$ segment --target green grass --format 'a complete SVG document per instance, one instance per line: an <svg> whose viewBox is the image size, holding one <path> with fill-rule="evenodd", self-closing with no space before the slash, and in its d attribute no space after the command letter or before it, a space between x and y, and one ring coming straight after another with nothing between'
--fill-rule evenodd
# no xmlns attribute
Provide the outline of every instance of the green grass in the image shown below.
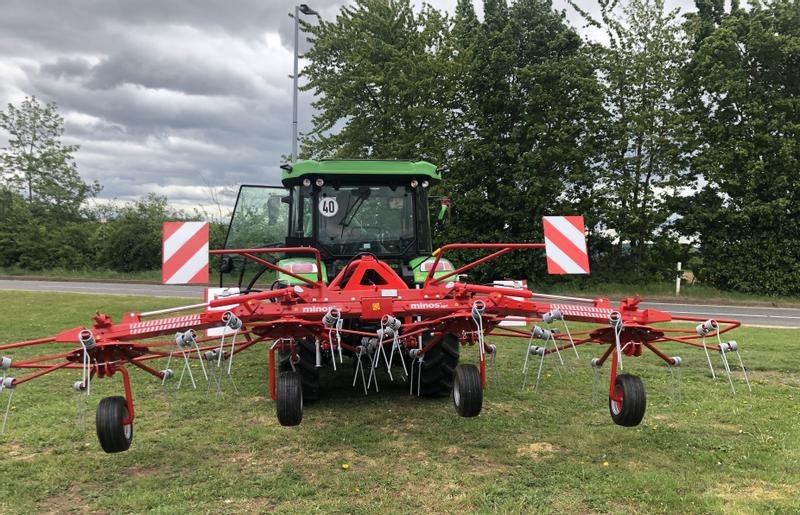
<svg viewBox="0 0 800 515"><path fill-rule="evenodd" d="M111 270L97 269L89 269L75 270L59 268L35 271L31 271L14 267L0 267L0 277L17 278L49 279L70 280L90 280L123 281L161 282L161 270L153 270L133 272L120 272Z"/></svg>
<svg viewBox="0 0 800 515"><path fill-rule="evenodd" d="M85 413L86 430L76 428L77 394L70 388L78 372L57 373L17 388L8 427L0 442L0 508L6 512L248 512L484 512L793 513L800 509L800 414L799 331L744 328L736 332L755 389L751 395L737 376L738 395L732 396L726 382L709 378L702 349L664 346L669 354L683 356L683 402L671 401L669 374L653 355L625 361L625 371L642 375L648 391L648 412L639 428L613 426L604 400L593 406L588 361L600 348L580 347L581 361L568 356L560 378L549 355L539 392L520 391L524 341L498 340L500 384L491 372L482 414L474 419L457 418L449 400L409 398L405 384L392 385L382 376L380 395L350 388L351 374L325 375L325 399L306 407L303 423L297 428L280 428L267 395L267 355L263 347L238 355L234 368L240 393L235 395L227 384L224 399L204 391L166 389L139 371L131 371L137 414L133 447L126 453L106 455L98 447L93 426L94 408L103 396L121 394L120 378L95 380ZM6 323L0 325L0 343L38 337L84 323L96 309L118 317L124 310L143 310L174 305L181 300L0 292ZM476 361L475 348L462 349L464 361Z"/></svg>

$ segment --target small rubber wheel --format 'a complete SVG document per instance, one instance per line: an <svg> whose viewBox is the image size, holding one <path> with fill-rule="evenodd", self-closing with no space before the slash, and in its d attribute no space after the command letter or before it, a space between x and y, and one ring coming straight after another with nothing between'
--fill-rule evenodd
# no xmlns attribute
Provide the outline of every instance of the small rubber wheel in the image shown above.
<svg viewBox="0 0 800 515"><path fill-rule="evenodd" d="M617 375L615 386L615 392L617 396L621 396L619 401L609 398L609 411L614 422L619 425L628 427L638 425L643 418L646 408L646 397L644 384L638 376L627 374Z"/></svg>
<svg viewBox="0 0 800 515"><path fill-rule="evenodd" d="M283 426L296 426L302 421L303 411L303 396L302 379L300 374L296 372L287 371L280 373L278 379L276 397L276 410L279 423Z"/></svg>
<svg viewBox="0 0 800 515"><path fill-rule="evenodd" d="M125 451L130 447L133 436L133 423L127 424L122 423L128 416L128 409L125 397L119 396L110 396L102 399L98 405L96 412L96 430L99 442L103 450L107 453L115 453Z"/></svg>
<svg viewBox="0 0 800 515"><path fill-rule="evenodd" d="M475 365L469 364L461 364L456 367L452 393L453 404L458 414L463 417L474 417L479 414L482 408L483 392L482 392L480 376L478 369Z"/></svg>

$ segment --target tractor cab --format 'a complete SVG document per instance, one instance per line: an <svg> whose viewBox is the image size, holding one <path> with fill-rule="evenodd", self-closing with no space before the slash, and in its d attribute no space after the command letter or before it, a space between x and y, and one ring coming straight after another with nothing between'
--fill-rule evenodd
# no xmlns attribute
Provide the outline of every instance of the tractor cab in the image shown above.
<svg viewBox="0 0 800 515"><path fill-rule="evenodd" d="M328 160L304 160L282 166L282 187L273 187L245 185L241 187L228 232L225 248L312 247L320 251L323 278L327 283L348 263L359 255L371 255L387 263L409 286L420 283L432 265L431 230L429 215L429 187L441 180L441 175L434 165L422 161ZM254 263L228 258L221 263L221 274L230 273L237 275L240 288L254 289L258 284L262 288L272 283L295 284L297 280L280 272L273 273ZM277 265L293 273L315 280L317 275L317 261L311 257L299 257L294 253L291 257L276 256ZM450 262L442 261L436 266L440 272L452 270Z"/></svg>

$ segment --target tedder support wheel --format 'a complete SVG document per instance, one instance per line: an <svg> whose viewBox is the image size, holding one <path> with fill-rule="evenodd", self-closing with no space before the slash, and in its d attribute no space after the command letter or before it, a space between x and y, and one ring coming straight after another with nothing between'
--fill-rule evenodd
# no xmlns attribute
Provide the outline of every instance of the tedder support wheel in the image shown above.
<svg viewBox="0 0 800 515"><path fill-rule="evenodd" d="M622 426L635 426L639 424L643 418L646 408L646 397L644 385L641 379L637 376L626 374L621 374L616 377L615 394L620 397L620 401L609 398L609 410L612 418L615 423Z"/></svg>
<svg viewBox="0 0 800 515"><path fill-rule="evenodd" d="M316 356L315 341L308 339L296 341L296 352L300 359L299 362L294 364L294 370L297 370L301 375L303 394L304 400L308 402L318 400L320 395L320 370L316 366ZM286 352L282 352L280 356L280 372L293 371L290 361L290 353Z"/></svg>
<svg viewBox="0 0 800 515"><path fill-rule="evenodd" d="M299 425L302 420L303 412L303 395L302 382L300 374L296 372L286 371L288 372L281 372L278 378L276 397L276 410L279 423L283 426L294 426Z"/></svg>
<svg viewBox="0 0 800 515"><path fill-rule="evenodd" d="M463 417L475 417L480 413L482 406L483 394L481 384L480 374L477 367L471 364L460 364L456 369L454 382L452 392L453 403L458 414Z"/></svg>
<svg viewBox="0 0 800 515"><path fill-rule="evenodd" d="M124 451L130 448L133 436L133 424L123 424L123 421L128 418L128 409L125 397L119 396L110 396L102 399L98 405L96 412L96 429L98 438L102 448L107 453L115 453Z"/></svg>
<svg viewBox="0 0 800 515"><path fill-rule="evenodd" d="M441 342L430 349L426 352L422 364L420 393L424 396L433 397L444 397L449 396L452 390L455 371L458 364L460 345L458 337L454 334L448 332L443 338ZM424 337L423 347L426 343Z"/></svg>

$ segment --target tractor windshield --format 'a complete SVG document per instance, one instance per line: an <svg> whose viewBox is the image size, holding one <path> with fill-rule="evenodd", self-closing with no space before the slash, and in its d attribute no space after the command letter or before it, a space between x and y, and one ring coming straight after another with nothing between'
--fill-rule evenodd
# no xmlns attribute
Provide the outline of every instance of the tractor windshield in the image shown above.
<svg viewBox="0 0 800 515"><path fill-rule="evenodd" d="M403 254L414 241L414 212L413 191L405 186L344 186L337 188L325 186L318 193L317 212L319 242L335 255L353 255L359 252L372 252L378 254Z"/></svg>

